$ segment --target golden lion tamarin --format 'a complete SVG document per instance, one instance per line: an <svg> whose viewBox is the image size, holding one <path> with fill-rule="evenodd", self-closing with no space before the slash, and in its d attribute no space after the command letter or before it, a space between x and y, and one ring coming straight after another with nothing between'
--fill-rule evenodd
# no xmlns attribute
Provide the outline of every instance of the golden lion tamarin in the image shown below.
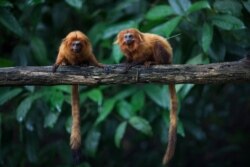
<svg viewBox="0 0 250 167"><path fill-rule="evenodd" d="M61 66L62 64L69 65L80 65L87 64L87 65L91 64L98 67L103 67L101 68L105 67L97 61L92 51L92 47L90 42L87 36L81 32L79 31L72 31L63 39L59 48L59 52L55 63L53 67L53 72L57 72L56 71L60 64ZM79 163L80 160L79 155L80 148L81 142L80 121L79 97L78 90L78 85L72 85L72 96L71 100L72 106L72 126L70 139L70 143L73 155L74 163Z"/></svg>
<svg viewBox="0 0 250 167"><path fill-rule="evenodd" d="M131 29L126 29L120 32L117 36L115 43L119 45L121 50L126 58L126 71L131 67L138 64L143 64L147 67L153 64L172 64L172 49L170 45L167 40L162 37L158 35L147 33L143 33L136 29L130 28ZM168 142L168 146L165 154L163 160L163 164L166 165L170 161L174 154L175 150L176 137L177 125L177 107L178 105L176 92L175 85L171 83L169 84L170 100L170 122Z"/></svg>

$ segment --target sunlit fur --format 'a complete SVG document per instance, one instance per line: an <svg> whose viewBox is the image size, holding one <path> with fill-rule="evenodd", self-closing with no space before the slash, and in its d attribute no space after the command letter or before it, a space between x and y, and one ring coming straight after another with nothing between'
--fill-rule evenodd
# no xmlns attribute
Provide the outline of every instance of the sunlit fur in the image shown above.
<svg viewBox="0 0 250 167"><path fill-rule="evenodd" d="M143 33L136 29L130 28L131 29L126 29L120 32L117 36L115 43L119 45L121 50L126 58L127 63L136 64L143 64L147 67L153 64L172 64L172 49L170 45L166 39L158 35L154 34L147 33ZM178 120L177 119L177 110L178 104L176 92L174 84L169 84L170 102L170 123L168 139L168 146L166 150L165 154L163 158L163 164L166 165L172 158L174 154L175 150L176 137L177 125ZM127 43L125 37L126 34L132 34L133 38L132 38L131 42Z"/></svg>

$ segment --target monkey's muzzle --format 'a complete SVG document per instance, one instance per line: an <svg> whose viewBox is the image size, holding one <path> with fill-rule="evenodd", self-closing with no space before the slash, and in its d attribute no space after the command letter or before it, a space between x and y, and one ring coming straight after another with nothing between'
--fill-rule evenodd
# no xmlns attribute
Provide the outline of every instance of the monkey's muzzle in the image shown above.
<svg viewBox="0 0 250 167"><path fill-rule="evenodd" d="M132 34L130 33L126 33L124 36L124 42L128 45L132 44L134 40L134 38Z"/></svg>

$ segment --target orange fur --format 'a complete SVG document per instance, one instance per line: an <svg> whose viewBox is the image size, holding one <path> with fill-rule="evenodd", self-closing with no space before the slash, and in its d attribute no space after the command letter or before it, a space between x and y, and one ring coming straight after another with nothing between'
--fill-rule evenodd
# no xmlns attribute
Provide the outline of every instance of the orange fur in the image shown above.
<svg viewBox="0 0 250 167"><path fill-rule="evenodd" d="M153 64L172 64L172 49L170 45L167 40L160 36L155 34L143 33L136 29L130 28L131 29L126 29L120 32L117 36L115 43L119 45L121 50L126 58L127 63L134 65L139 64L144 64L144 66L148 67ZM165 154L163 160L163 164L166 165L172 158L174 154L175 150L176 137L177 125L177 107L178 105L176 92L174 84L169 84L170 100L170 122L168 142L168 146Z"/></svg>
<svg viewBox="0 0 250 167"><path fill-rule="evenodd" d="M92 51L92 47L90 42L86 35L79 31L72 31L63 39L61 44L59 48L59 52L55 63L53 67L53 72L57 72L56 71L59 66L60 65L64 64L69 65L74 65L91 64L98 67L103 67L103 65L98 62L95 57ZM73 156L75 163L79 163L80 159L78 154L80 150L81 141L80 122L79 96L78 89L78 85L72 85L72 96L71 100L72 106L72 127L71 131L70 142L71 148L73 152ZM72 49L77 46L77 50Z"/></svg>
<svg viewBox="0 0 250 167"><path fill-rule="evenodd" d="M143 33L136 29L130 28L132 29L127 29L122 31L118 34L117 38L118 39L114 42L119 45L121 50L124 54L128 62L137 62L146 65L151 62L155 64L170 64L172 61L172 49L169 43L163 37L153 34L147 33ZM157 44L161 45L167 53L166 58L165 58L167 61L162 60L162 56L156 53L159 50L157 50L155 45L157 45ZM124 34L129 33L133 34L134 38L134 42L132 44L128 45L124 42Z"/></svg>
<svg viewBox="0 0 250 167"><path fill-rule="evenodd" d="M63 64L70 65L80 65L85 63L89 63L92 65L100 67L103 67L103 65L98 62L95 57L92 51L92 47L90 42L86 35L79 31L72 31L63 39L61 44L59 48L59 51L53 71L57 69L59 65ZM71 50L70 48L73 41L80 41L83 48L82 49L80 53L76 53Z"/></svg>

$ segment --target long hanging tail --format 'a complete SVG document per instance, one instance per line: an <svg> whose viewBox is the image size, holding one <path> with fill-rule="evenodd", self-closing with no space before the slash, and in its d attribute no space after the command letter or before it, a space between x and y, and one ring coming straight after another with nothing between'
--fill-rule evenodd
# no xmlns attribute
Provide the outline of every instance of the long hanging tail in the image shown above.
<svg viewBox="0 0 250 167"><path fill-rule="evenodd" d="M167 165L168 163L172 158L174 154L175 150L176 141L177 125L177 109L178 105L176 92L174 84L169 84L170 100L170 124L169 131L168 142L168 146L163 159L163 165Z"/></svg>
<svg viewBox="0 0 250 167"><path fill-rule="evenodd" d="M78 85L72 85L72 95L71 99L72 111L72 127L71 131L70 142L73 158L74 164L79 164L80 162L80 150L81 140L80 123L80 117L79 100Z"/></svg>

